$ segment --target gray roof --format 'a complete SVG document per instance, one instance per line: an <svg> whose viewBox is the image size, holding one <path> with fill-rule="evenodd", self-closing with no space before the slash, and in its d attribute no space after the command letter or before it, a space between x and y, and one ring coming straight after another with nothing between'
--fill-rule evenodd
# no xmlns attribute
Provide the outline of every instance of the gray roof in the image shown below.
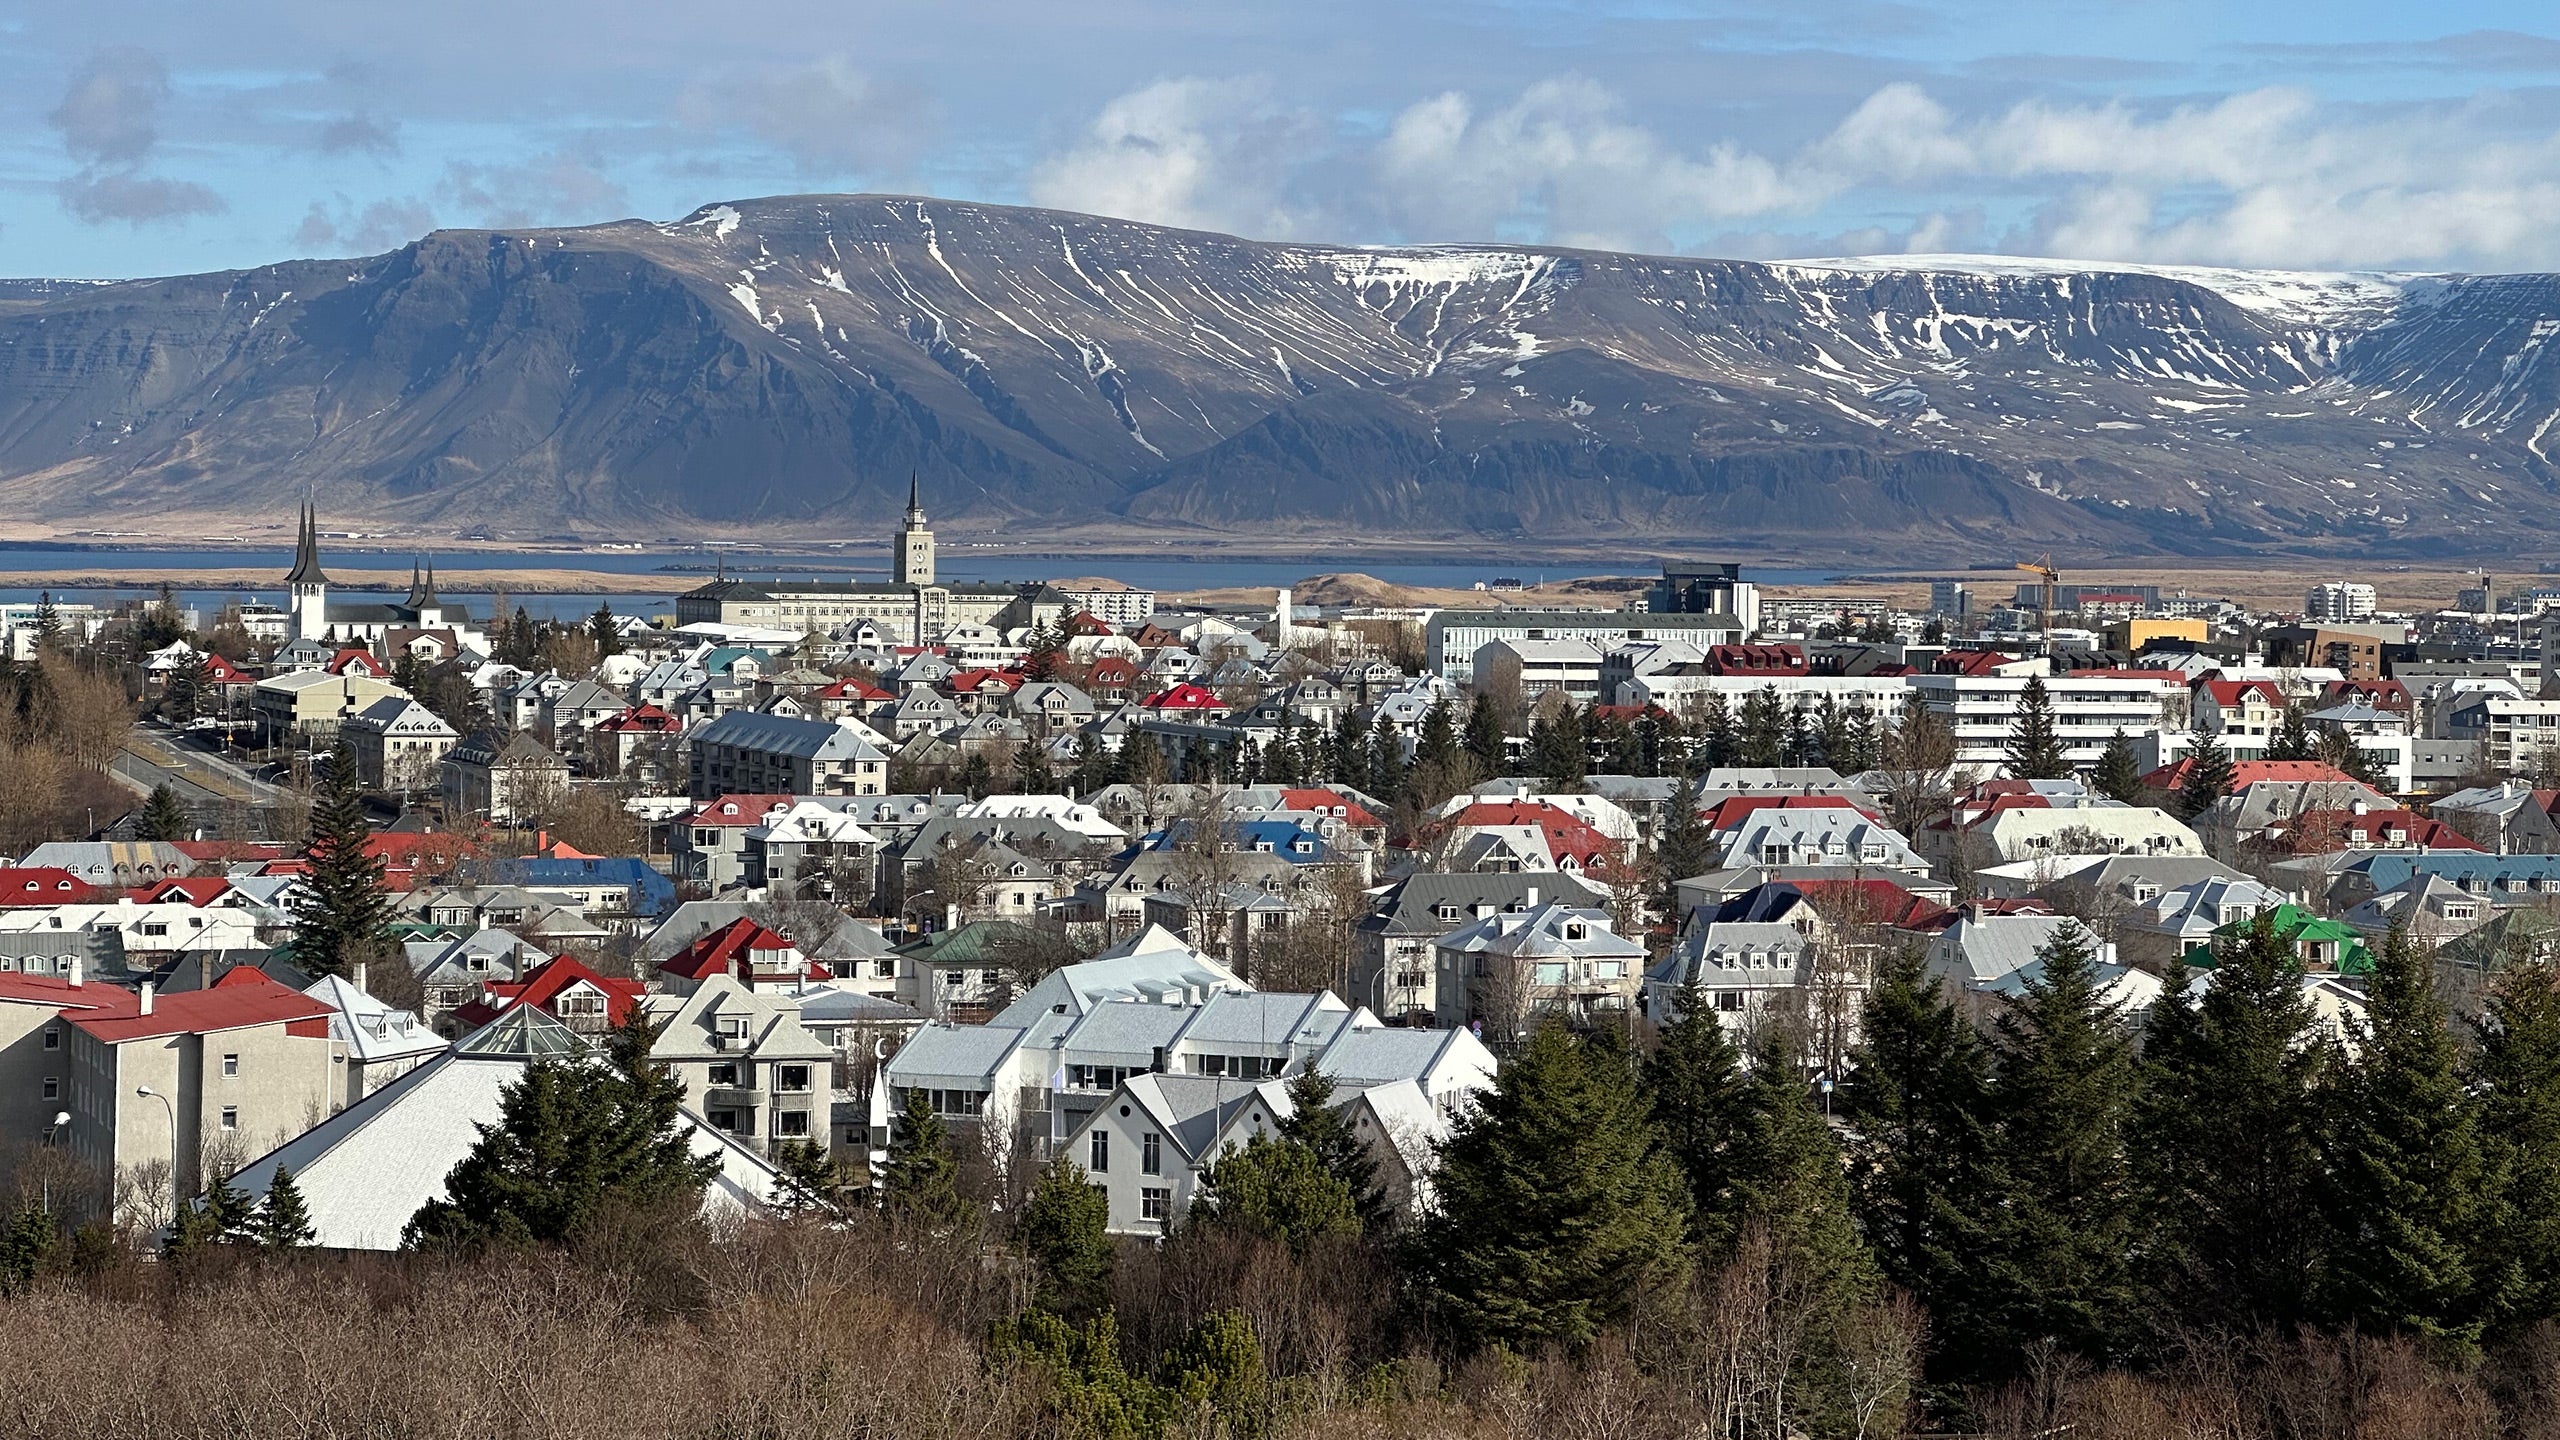
<svg viewBox="0 0 2560 1440"><path fill-rule="evenodd" d="M1478 906L1499 910L1525 901L1533 890L1541 900L1597 908L1605 906L1605 897L1570 876L1552 872L1524 873L1513 872L1463 873L1418 872L1397 883L1377 902L1377 928L1390 935L1441 935L1460 921L1439 918L1435 912L1443 905L1456 905L1462 919L1472 918Z"/></svg>
<svg viewBox="0 0 2560 1440"><path fill-rule="evenodd" d="M1930 972L1972 988L1993 982L2035 961L2037 951L2065 927L2078 930L2095 951L2099 940L2082 922L2067 916L1996 915L1963 917L1929 946L1928 961Z"/></svg>
<svg viewBox="0 0 2560 1440"><path fill-rule="evenodd" d="M731 711L710 723L693 736L696 744L724 745L811 760L887 760L884 752L863 737L866 732L824 721L806 720L747 711Z"/></svg>
<svg viewBox="0 0 2560 1440"><path fill-rule="evenodd" d="M635 957L646 962L669 959L704 934L747 916L771 925L775 911L762 903L725 900L694 900L680 903L642 942ZM877 959L891 954L894 948L874 927L858 923L849 917L839 917L839 923L827 936L815 941L796 934L790 938L812 960L828 961ZM814 909L806 906L794 910L795 919L799 911Z"/></svg>
<svg viewBox="0 0 2560 1440"><path fill-rule="evenodd" d="M1129 1077L1122 1090L1148 1110L1171 1136L1186 1160L1199 1162L1236 1113L1250 1103L1262 1107L1275 1122L1293 1112L1281 1081L1254 1082L1214 1077L1151 1074Z"/></svg>

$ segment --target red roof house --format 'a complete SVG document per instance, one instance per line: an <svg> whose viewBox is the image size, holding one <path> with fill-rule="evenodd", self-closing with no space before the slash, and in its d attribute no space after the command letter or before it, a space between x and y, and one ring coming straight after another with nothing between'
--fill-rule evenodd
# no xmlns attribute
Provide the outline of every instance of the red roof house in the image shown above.
<svg viewBox="0 0 2560 1440"><path fill-rule="evenodd" d="M0 908L31 907L103 902L108 894L79 879L66 869L40 865L36 867L0 867Z"/></svg>
<svg viewBox="0 0 2560 1440"><path fill-rule="evenodd" d="M603 976L565 954L546 961L517 981L483 981L480 995L456 1009L455 1016L466 1027L484 1026L512 1005L528 1005L585 1034L621 1025L646 994L645 986L637 980Z"/></svg>
<svg viewBox="0 0 2560 1440"><path fill-rule="evenodd" d="M726 975L748 986L780 986L835 978L826 966L811 962L788 938L744 915L726 925L706 933L658 964L658 976L664 986L675 993L688 993L711 977Z"/></svg>

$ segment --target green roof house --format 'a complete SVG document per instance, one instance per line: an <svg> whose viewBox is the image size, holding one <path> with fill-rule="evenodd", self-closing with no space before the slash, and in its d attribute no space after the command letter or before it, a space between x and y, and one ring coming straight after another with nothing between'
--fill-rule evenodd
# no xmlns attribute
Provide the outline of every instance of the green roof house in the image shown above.
<svg viewBox="0 0 2560 1440"><path fill-rule="evenodd" d="M2356 976L2371 974L2374 956L2356 931L2342 922L2322 918L2288 902L2251 918L2238 920L2214 929L2211 942L2191 947L2184 957L2189 968L2210 970L2216 966L2215 946L2241 943L2256 925L2266 924L2292 948L2304 972L2326 972Z"/></svg>

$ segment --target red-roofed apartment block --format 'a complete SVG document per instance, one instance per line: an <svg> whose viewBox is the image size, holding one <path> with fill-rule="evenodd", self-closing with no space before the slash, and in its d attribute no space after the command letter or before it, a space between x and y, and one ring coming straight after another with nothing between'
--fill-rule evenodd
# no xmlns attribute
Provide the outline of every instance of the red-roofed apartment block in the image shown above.
<svg viewBox="0 0 2560 1440"><path fill-rule="evenodd" d="M109 897L107 893L79 879L69 871L58 867L39 866L35 867L0 867L0 908L39 907L80 903L101 903Z"/></svg>
<svg viewBox="0 0 2560 1440"><path fill-rule="evenodd" d="M139 994L80 975L44 976L0 972L0 1130L32 1140L43 1137L124 1180L155 1167L174 1174L180 1194L200 1191L205 1156L254 1156L305 1130L345 1095L343 1048L329 1036L329 1007L245 966L227 972L209 989L157 996L147 985ZM140 1187L127 1218L166 1212L169 1191Z"/></svg>

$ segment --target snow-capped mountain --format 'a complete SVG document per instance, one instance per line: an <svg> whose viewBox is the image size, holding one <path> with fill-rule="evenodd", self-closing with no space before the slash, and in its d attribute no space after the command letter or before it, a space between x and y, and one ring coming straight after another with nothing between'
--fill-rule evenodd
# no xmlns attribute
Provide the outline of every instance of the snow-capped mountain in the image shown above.
<svg viewBox="0 0 2560 1440"><path fill-rule="evenodd" d="M0 282L0 480L23 513L62 518L138 507L209 515L271 512L315 485L334 503L420 529L660 535L788 523L806 537L876 534L917 472L953 528L1081 527L1263 535L1478 536L1875 554L1878 543L2002 554L2022 544L2119 553L2339 548L2515 550L2519 533L2560 519L2560 480L2547 465L2560 390L2543 348L2560 327L2560 278L2307 274L1939 256L1747 263L1494 246L1381 249L1262 243L1058 212L884 196L808 196L716 204L675 223L433 235L385 256L95 287Z"/></svg>

